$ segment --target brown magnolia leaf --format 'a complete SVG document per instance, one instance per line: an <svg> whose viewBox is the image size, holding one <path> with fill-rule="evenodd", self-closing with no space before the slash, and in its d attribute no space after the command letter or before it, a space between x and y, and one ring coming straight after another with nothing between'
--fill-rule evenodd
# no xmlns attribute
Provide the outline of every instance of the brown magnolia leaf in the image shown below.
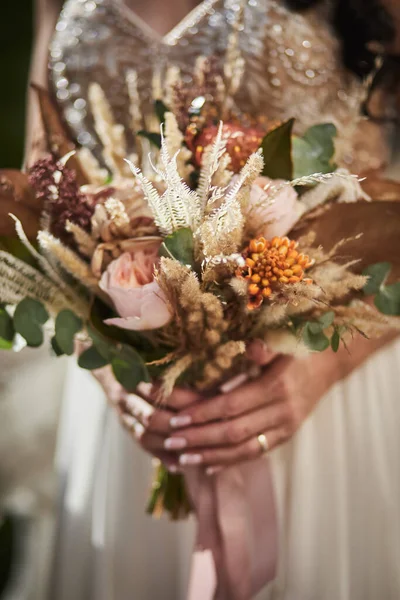
<svg viewBox="0 0 400 600"><path fill-rule="evenodd" d="M69 134L49 93L43 88L33 83L31 85L37 95L41 116L46 137L47 150L55 154L57 158L61 158L77 147L73 143ZM68 167L75 171L79 185L83 185L89 183L76 157L72 156L69 160Z"/></svg>
<svg viewBox="0 0 400 600"><path fill-rule="evenodd" d="M400 197L400 182L375 176L371 176L366 178L361 184L364 191L375 201L399 201Z"/></svg>
<svg viewBox="0 0 400 600"><path fill-rule="evenodd" d="M29 184L27 175L21 171L9 169L4 169L0 171L0 236L16 237L15 223L9 215L10 213L15 215L21 220L28 238L35 239L38 231L42 205L41 201L37 199L33 190Z"/></svg>
<svg viewBox="0 0 400 600"><path fill-rule="evenodd" d="M327 251L331 250L336 244L345 239L350 239L339 251L344 261L356 259L360 261L353 269L357 272L361 272L367 266L380 262L391 262L392 268L391 279L400 280L400 202L382 201L369 202L361 201L354 203L338 203L327 206L325 211L312 218L305 219L299 223L292 237L297 238L312 232L316 234L315 244L320 245ZM360 239L351 239L359 234L363 234Z"/></svg>

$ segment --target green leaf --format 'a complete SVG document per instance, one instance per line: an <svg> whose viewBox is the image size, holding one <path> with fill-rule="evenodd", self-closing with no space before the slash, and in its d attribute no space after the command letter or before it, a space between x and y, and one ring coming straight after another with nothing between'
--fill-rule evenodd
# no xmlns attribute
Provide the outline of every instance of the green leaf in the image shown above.
<svg viewBox="0 0 400 600"><path fill-rule="evenodd" d="M338 352L340 344L341 338L338 330L336 328L331 339L331 347L332 349L335 353Z"/></svg>
<svg viewBox="0 0 400 600"><path fill-rule="evenodd" d="M303 330L303 340L306 345L312 350L317 352L321 352L325 350L330 347L330 342L327 336L321 331L314 333L312 325L316 325L312 323L306 323L306 324Z"/></svg>
<svg viewBox="0 0 400 600"><path fill-rule="evenodd" d="M165 123L165 115L167 111L168 113L168 109L167 107L162 100L157 99L154 103L154 109L157 117L161 125Z"/></svg>
<svg viewBox="0 0 400 600"><path fill-rule="evenodd" d="M331 122L314 126L308 129L303 137L294 137L293 142L293 152L294 178L298 178L316 173L329 173L334 171L337 166L333 163L333 159L335 152L334 139L337 134L336 128Z"/></svg>
<svg viewBox="0 0 400 600"><path fill-rule="evenodd" d="M89 335L94 345L98 352L103 358L107 363L111 362L113 355L113 341L108 340L97 331L94 327L88 326L87 329Z"/></svg>
<svg viewBox="0 0 400 600"><path fill-rule="evenodd" d="M377 295L375 299L375 305L381 313L391 316L400 316L400 282L387 286L382 287Z"/></svg>
<svg viewBox="0 0 400 600"><path fill-rule="evenodd" d="M90 371L101 368L109 364L109 361L102 356L99 352L95 346L91 346L80 355L78 361L78 365L82 368Z"/></svg>
<svg viewBox="0 0 400 600"><path fill-rule="evenodd" d="M0 338L5 342L12 342L15 334L14 326L12 317L8 313L4 307L0 307Z"/></svg>
<svg viewBox="0 0 400 600"><path fill-rule="evenodd" d="M307 322L306 325L311 333L317 335L315 334L319 334L323 332L323 325L317 322Z"/></svg>
<svg viewBox="0 0 400 600"><path fill-rule="evenodd" d="M369 277L369 279L363 290L365 295L369 296L378 293L386 280L391 270L391 264L388 262L380 262L382 263L377 263L368 267L363 271L363 275Z"/></svg>
<svg viewBox="0 0 400 600"><path fill-rule="evenodd" d="M36 300L28 297L21 301L17 306L13 317L13 321L15 329L26 341L28 346L33 347L39 347L43 342L44 337L43 332L43 326L49 318L49 316L43 304Z"/></svg>
<svg viewBox="0 0 400 600"><path fill-rule="evenodd" d="M111 363L113 372L115 377L119 383L123 386L126 391L131 392L135 392L137 387L142 380L142 371L139 365L132 364L132 363L127 361L120 358L114 358Z"/></svg>
<svg viewBox="0 0 400 600"><path fill-rule="evenodd" d="M150 143L157 147L159 150L161 147L161 134L157 133L150 132L143 130L137 132L137 135L145 138L146 139L150 141Z"/></svg>
<svg viewBox="0 0 400 600"><path fill-rule="evenodd" d="M51 340L51 346L54 353L57 357L62 356L65 354L61 348L59 346L55 337L55 335Z"/></svg>
<svg viewBox="0 0 400 600"><path fill-rule="evenodd" d="M83 328L83 321L70 310L63 310L58 315L55 322L55 336L58 346L64 354L72 355L74 351L74 339L76 334Z"/></svg>
<svg viewBox="0 0 400 600"><path fill-rule="evenodd" d="M323 315L319 318L319 322L324 330L331 326L333 323L335 318L335 314L334 311L329 311Z"/></svg>
<svg viewBox="0 0 400 600"><path fill-rule="evenodd" d="M261 144L265 163L262 175L275 179L293 180L292 145L292 132L294 119L290 119L268 133L264 138Z"/></svg>
<svg viewBox="0 0 400 600"><path fill-rule="evenodd" d="M11 341L6 340L0 337L0 350L12 350L13 346L13 342Z"/></svg>
<svg viewBox="0 0 400 600"><path fill-rule="evenodd" d="M181 263L194 268L194 249L193 234L190 228L182 228L165 238L160 250L160 255L167 257L173 257Z"/></svg>

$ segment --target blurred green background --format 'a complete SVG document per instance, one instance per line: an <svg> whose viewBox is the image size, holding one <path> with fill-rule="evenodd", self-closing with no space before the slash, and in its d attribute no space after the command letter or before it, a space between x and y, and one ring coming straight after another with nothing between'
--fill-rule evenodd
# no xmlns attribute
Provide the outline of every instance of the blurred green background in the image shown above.
<svg viewBox="0 0 400 600"><path fill-rule="evenodd" d="M0 35L0 168L10 167L19 168L23 158L25 119L25 103L32 42L33 20L33 0L2 0L2 11ZM0 598L6 589L16 559L15 542L17 526L15 516L4 513L0 503Z"/></svg>
<svg viewBox="0 0 400 600"><path fill-rule="evenodd" d="M23 155L25 110L25 102L32 41L33 5L33 0L1 0L2 10L0 34L0 152L0 168L13 167L18 168L21 164Z"/></svg>

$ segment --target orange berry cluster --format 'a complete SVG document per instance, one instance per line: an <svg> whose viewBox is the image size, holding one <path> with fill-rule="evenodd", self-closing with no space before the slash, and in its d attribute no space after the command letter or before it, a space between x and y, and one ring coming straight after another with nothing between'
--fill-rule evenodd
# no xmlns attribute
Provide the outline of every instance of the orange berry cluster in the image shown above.
<svg viewBox="0 0 400 600"><path fill-rule="evenodd" d="M269 298L273 292L283 285L298 283L303 280L310 284L310 279L304 280L305 270L312 266L313 262L308 256L297 251L298 243L286 237L276 237L269 241L262 237L252 240L243 253L246 262L246 266L238 270L237 275L247 280L249 297L248 308L253 309L260 307L264 300Z"/></svg>

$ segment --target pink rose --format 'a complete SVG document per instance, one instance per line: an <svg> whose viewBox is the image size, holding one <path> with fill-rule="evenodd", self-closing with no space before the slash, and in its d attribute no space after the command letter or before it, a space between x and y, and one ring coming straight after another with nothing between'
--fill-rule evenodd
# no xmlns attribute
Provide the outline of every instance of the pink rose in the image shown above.
<svg viewBox="0 0 400 600"><path fill-rule="evenodd" d="M301 204L298 200L298 195L293 187L288 186L281 190L271 201L269 188L263 189L267 186L276 187L286 182L282 180L272 180L266 177L260 176L255 181L251 188L249 204L246 209L246 216L248 222L257 235L261 235L267 239L270 239L276 236L281 237L287 235L301 216L302 212Z"/></svg>
<svg viewBox="0 0 400 600"><path fill-rule="evenodd" d="M171 315L164 294L153 277L154 267L158 260L158 245L153 244L147 248L132 252L127 252L111 263L103 274L99 286L111 299L120 317L105 320L107 324L130 330L147 330L161 328L171 320Z"/></svg>

